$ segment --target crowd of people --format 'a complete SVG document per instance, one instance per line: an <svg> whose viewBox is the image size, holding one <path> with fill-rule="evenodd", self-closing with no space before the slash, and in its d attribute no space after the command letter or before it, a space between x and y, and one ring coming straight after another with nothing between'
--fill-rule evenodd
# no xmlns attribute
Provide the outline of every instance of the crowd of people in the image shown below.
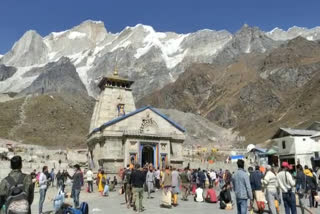
<svg viewBox="0 0 320 214"><path fill-rule="evenodd" d="M218 203L220 200L220 207L224 209L232 209L231 188L231 183L232 175L228 170L222 171L222 169L218 172L211 170L209 171L205 170L184 168L183 170L168 166L161 170L159 168L155 168L150 164L146 164L143 168L137 163L134 167L131 163L122 173L123 187L123 191L126 203L128 208L132 207L137 212L145 211L142 202L144 190L147 192L147 198L149 199L153 198L152 193L162 189L161 202L160 206L164 208L170 208L178 206L178 195L181 194L181 201L188 201L191 195L194 202ZM217 197L216 191L217 187L221 189L220 193ZM206 186L208 188L205 192Z"/></svg>
<svg viewBox="0 0 320 214"><path fill-rule="evenodd" d="M33 203L34 195L34 190L37 186L39 190L39 204L38 209L40 214L44 213L43 210L43 205L46 199L46 194L49 187L54 187L56 182L56 186L59 190L60 195L64 194L65 183L68 178L72 180L71 195L72 199L73 197L74 207L77 208L80 206L79 199L82 186L84 185L84 177L79 165L76 164L74 167L74 172L72 176L65 170L62 172L58 171L56 175L53 168L49 173L48 166L43 166L42 171L37 173L35 169L31 174L26 174L22 172L22 158L19 156L14 156L10 161L11 168L12 170L7 177L2 180L0 184L0 204L1 212L3 209L3 213L22 213L24 214L31 213L31 204Z"/></svg>
<svg viewBox="0 0 320 214"><path fill-rule="evenodd" d="M247 201L250 200L250 210L256 202L256 211L259 213L263 213L267 203L268 207L269 213L274 214L280 213L279 208L280 203L283 202L284 208L286 214L297 214L297 207L300 207L302 214L306 213L313 213L318 206L319 197L317 192L318 192L320 185L319 181L320 177L320 172L318 167L314 171L307 166L303 167L299 164L295 166L291 165L287 162L282 162L279 171L269 165L265 167L257 166L248 168L248 173L244 169L244 160L238 160L238 170L234 174L232 179L233 183L233 188L235 192L238 213L244 214L247 213ZM305 202L307 198L309 201L309 207Z"/></svg>
<svg viewBox="0 0 320 214"><path fill-rule="evenodd" d="M320 187L320 172L318 168L313 169L299 164L295 166L291 165L287 162L282 162L279 170L269 165L249 167L246 172L243 160L237 160L238 170L232 173L228 170L211 170L191 169L187 167L183 169L167 166L163 169L154 168L152 164L147 164L142 167L138 164L127 166L120 175L121 181L119 187L119 193L124 195L126 206L137 212L141 212L145 210L143 203L144 192L147 192L147 199L153 199L153 193L162 190L160 208L172 208L179 205L179 194L181 201L187 201L191 198L194 203L216 203L218 208L227 210L236 208L238 214L255 213L262 213L267 210L272 214L280 214L280 204L284 205L285 214L297 214L297 207L301 209L301 213L315 213L319 200L318 191ZM39 188L39 214L43 213L43 206L48 188L55 186L59 189L59 195L64 195L64 190L67 179L72 180L71 195L75 208L80 207L80 192L86 186L87 193L94 193L94 183L96 184L99 196L109 196L109 192L115 191L118 181L116 176L111 180L101 168L95 177L92 169L81 170L79 165L74 165L74 172L72 176L65 170L59 171L55 175L54 169L49 170L47 166L43 166L41 173L34 171L29 175L22 173L22 160L20 156L14 156L11 160L11 172L0 184L0 207L7 212L31 213L30 207L33 202L35 186Z"/></svg>
<svg viewBox="0 0 320 214"><path fill-rule="evenodd" d="M184 170L168 166L164 169L155 168L151 165L147 165L141 168L138 163L134 168L133 165L128 165L122 175L124 186L124 192L125 198L128 208L132 207L137 213L145 210L142 201L144 189L147 193L147 197L151 198L152 192L162 189L161 202L160 206L164 208L170 208L178 206L178 194L181 194L181 201L187 201L191 195L196 202L218 203L220 209L233 209L235 206L239 214L244 214L250 212L262 213L266 211L272 214L280 214L280 206L282 203L286 214L297 214L297 207L301 209L301 213L315 213L319 200L318 191L320 188L320 171L317 167L315 171L307 166L303 167L299 164L295 166L291 165L287 162L282 162L280 168L271 167L270 165L249 167L246 172L243 160L237 160L238 170L232 173L228 170L206 170L185 168ZM235 196L235 201L232 200L232 191ZM309 204L305 203L308 199ZM215 193L219 190L219 194Z"/></svg>

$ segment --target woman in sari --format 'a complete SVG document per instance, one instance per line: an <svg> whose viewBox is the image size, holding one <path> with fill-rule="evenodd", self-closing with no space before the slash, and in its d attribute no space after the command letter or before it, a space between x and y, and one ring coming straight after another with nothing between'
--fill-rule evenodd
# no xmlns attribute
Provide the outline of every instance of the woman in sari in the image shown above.
<svg viewBox="0 0 320 214"><path fill-rule="evenodd" d="M98 190L101 194L103 193L107 178L106 175L105 175L103 170L100 170L102 171L98 174L99 180L98 186Z"/></svg>

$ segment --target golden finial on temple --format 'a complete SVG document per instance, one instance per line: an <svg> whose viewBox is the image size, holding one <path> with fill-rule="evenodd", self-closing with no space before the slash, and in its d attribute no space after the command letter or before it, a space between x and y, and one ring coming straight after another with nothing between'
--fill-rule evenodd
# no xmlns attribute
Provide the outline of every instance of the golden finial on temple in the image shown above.
<svg viewBox="0 0 320 214"><path fill-rule="evenodd" d="M114 76L118 76L118 73L117 64L114 69L114 73L113 74Z"/></svg>

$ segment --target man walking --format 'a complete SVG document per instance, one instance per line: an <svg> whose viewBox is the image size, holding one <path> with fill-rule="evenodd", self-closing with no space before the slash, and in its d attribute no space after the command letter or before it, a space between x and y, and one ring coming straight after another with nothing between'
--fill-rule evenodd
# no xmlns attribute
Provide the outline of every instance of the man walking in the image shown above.
<svg viewBox="0 0 320 214"><path fill-rule="evenodd" d="M78 164L74 165L75 171L75 173L71 177L68 173L68 177L73 180L72 189L72 194L74 203L74 207L77 208L79 207L80 193L83 182L83 175L81 171L80 167Z"/></svg>
<svg viewBox="0 0 320 214"><path fill-rule="evenodd" d="M205 183L206 179L204 171L202 171L199 167L198 172L198 182L203 189L205 188Z"/></svg>
<svg viewBox="0 0 320 214"><path fill-rule="evenodd" d="M88 192L91 193L93 192L93 173L91 169L89 167L89 169L86 173L87 180L88 186Z"/></svg>
<svg viewBox="0 0 320 214"><path fill-rule="evenodd" d="M138 213L143 211L142 201L143 199L143 186L145 182L146 178L145 174L144 173L140 167L140 164L136 164L135 169L132 173L131 176L131 180L133 192L135 200L135 211Z"/></svg>
<svg viewBox="0 0 320 214"><path fill-rule="evenodd" d="M177 168L173 168L172 175L172 192L173 196L172 194L173 201L172 205L175 206L179 205L178 204L178 195L180 191L180 179L179 172L175 169Z"/></svg>
<svg viewBox="0 0 320 214"><path fill-rule="evenodd" d="M53 188L54 187L55 175L54 169L53 167L50 173L51 180L51 184Z"/></svg>
<svg viewBox="0 0 320 214"><path fill-rule="evenodd" d="M172 174L170 169L167 165L165 171L163 174L162 179L162 183L163 187L162 194L161 204L160 206L164 208L171 208L172 206Z"/></svg>
<svg viewBox="0 0 320 214"><path fill-rule="evenodd" d="M132 192L131 181L132 165L129 165L128 163L127 168L124 172L123 179L124 184L125 198L126 203L128 208L130 208L130 206L132 202Z"/></svg>
<svg viewBox="0 0 320 214"><path fill-rule="evenodd" d="M16 201L12 200L10 204L8 200L8 198L13 195L12 194L10 195L11 190L10 189L15 185L19 186L20 185L22 186L20 187L21 193L24 193L26 197L25 199L27 204L28 205L24 207L26 211L30 214L31 214L31 210L30 208L34 198L34 187L31 176L26 174L22 173L21 168L22 170L22 160L20 156L15 156L11 158L10 162L12 171L10 172L8 176L1 181L0 186L0 206L2 209L3 205L9 206L7 205L12 204ZM20 203L19 209L23 208ZM11 212L14 213L14 210L10 210ZM7 210L10 207L6 207Z"/></svg>
<svg viewBox="0 0 320 214"><path fill-rule="evenodd" d="M213 170L211 170L209 174L209 175L211 179L211 183L209 184L213 186L215 184L216 178L216 172Z"/></svg>
<svg viewBox="0 0 320 214"><path fill-rule="evenodd" d="M155 186L157 190L160 189L160 171L159 167L158 167L154 174L155 176Z"/></svg>
<svg viewBox="0 0 320 214"><path fill-rule="evenodd" d="M152 167L153 166L149 166L149 169L146 176L146 181L148 192L148 199L152 198L151 197L151 191L153 190L154 178L154 173Z"/></svg>
<svg viewBox="0 0 320 214"><path fill-rule="evenodd" d="M266 194L269 210L269 211L271 214L275 214L277 213L275 203L275 201L278 197L278 183L276 175L272 172L272 169L270 165L267 165L266 168L267 171L263 179L263 182L266 188Z"/></svg>
<svg viewBox="0 0 320 214"><path fill-rule="evenodd" d="M42 214L43 204L45 200L47 190L48 186L48 178L47 180L48 167L46 166L44 166L40 175L39 180L39 191L40 195L39 204L39 214Z"/></svg>
<svg viewBox="0 0 320 214"><path fill-rule="evenodd" d="M244 161L240 159L237 161L238 169L233 176L232 180L235 193L236 197L237 211L238 214L246 214L247 212L247 204L248 199L253 200L252 190L251 187L248 174L247 173L244 169Z"/></svg>
<svg viewBox="0 0 320 214"><path fill-rule="evenodd" d="M295 185L295 183L292 176L288 170L292 168L291 167L288 163L289 162L282 162L281 168L281 172L278 173L277 177L280 189L282 190L282 195L286 214L295 214L297 213L296 206L296 200L295 195L292 189Z"/></svg>
<svg viewBox="0 0 320 214"><path fill-rule="evenodd" d="M188 199L188 195L190 187L190 182L188 174L188 170L186 167L183 172L180 174L180 178L182 185L182 199L183 201L187 201Z"/></svg>

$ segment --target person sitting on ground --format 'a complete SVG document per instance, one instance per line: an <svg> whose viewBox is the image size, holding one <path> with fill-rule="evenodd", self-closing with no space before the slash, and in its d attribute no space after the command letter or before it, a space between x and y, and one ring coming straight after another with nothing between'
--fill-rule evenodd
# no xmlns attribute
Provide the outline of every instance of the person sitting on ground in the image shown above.
<svg viewBox="0 0 320 214"><path fill-rule="evenodd" d="M197 202L204 202L204 192L202 186L202 184L197 184L197 188L195 192L195 194L194 201Z"/></svg>
<svg viewBox="0 0 320 214"><path fill-rule="evenodd" d="M206 197L205 200L207 203L217 203L217 199L215 190L213 189L213 185L210 185L208 190L207 191Z"/></svg>
<svg viewBox="0 0 320 214"><path fill-rule="evenodd" d="M230 190L230 183L228 183L223 186L221 191L219 195L220 207L220 209L226 209L227 205L228 204L232 203L232 200Z"/></svg>
<svg viewBox="0 0 320 214"><path fill-rule="evenodd" d="M116 176L114 176L113 182L115 186L118 184Z"/></svg>
<svg viewBox="0 0 320 214"><path fill-rule="evenodd" d="M109 188L110 193L111 192L115 191L115 186L114 181L111 181L109 185L108 184Z"/></svg>

